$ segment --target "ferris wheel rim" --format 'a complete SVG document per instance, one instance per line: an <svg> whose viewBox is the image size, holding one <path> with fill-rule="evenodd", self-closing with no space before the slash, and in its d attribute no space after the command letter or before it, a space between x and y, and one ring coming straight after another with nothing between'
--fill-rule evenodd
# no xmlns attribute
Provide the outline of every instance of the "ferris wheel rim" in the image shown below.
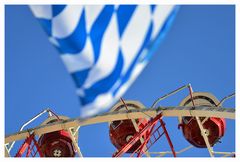
<svg viewBox="0 0 240 162"><path fill-rule="evenodd" d="M15 141L23 139L29 136L29 132L31 132L38 136L42 135L43 134L52 132L60 130L78 127L100 123L115 121L115 120L134 119L148 117L153 117L160 113L162 113L163 118L164 117L172 117L191 116L196 117L194 116L203 117L217 117L222 118L231 119L235 120L235 109L233 108L211 107L202 106L190 107L179 106L175 107L160 107L152 109L146 109L132 110L126 111L110 112L99 115L89 118L85 119L77 118L73 119L69 119L67 120L40 126L26 130L15 133L5 136L5 144L7 144L13 141Z"/></svg>

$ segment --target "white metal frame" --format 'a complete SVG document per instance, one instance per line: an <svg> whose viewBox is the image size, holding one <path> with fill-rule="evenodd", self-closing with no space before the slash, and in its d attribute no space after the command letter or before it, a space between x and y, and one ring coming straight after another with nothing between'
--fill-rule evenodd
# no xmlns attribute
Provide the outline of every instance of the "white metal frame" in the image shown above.
<svg viewBox="0 0 240 162"><path fill-rule="evenodd" d="M236 94L232 94L224 98L220 101L216 107L202 106L197 106L196 107L192 99L194 110L193 107L180 106L174 107L161 107L155 108L158 102L174 94L183 89L188 87L192 98L192 89L190 84L177 88L177 90L173 91L168 94L161 97L156 100L150 109L144 109L142 104L138 102L132 101L138 105L139 103L141 108L137 109L132 109L129 111L124 101L121 99L127 110L116 111L112 111L121 103L116 104L110 112L100 115L86 119L77 118L75 119L65 119L56 123L44 124L34 128L23 131L23 128L27 125L46 112L48 112L50 116L55 115L49 108L43 111L27 122L21 127L20 131L14 134L9 135L5 137L5 157L10 156L10 151L13 146L15 141L27 138L30 131L36 135L40 136L43 134L56 131L63 130L63 129L68 131L73 142L74 147L80 157L83 157L78 144L77 134L81 126L89 125L99 123L107 122L109 123L113 121L129 119L131 120L133 124L136 131L139 132L139 129L135 119L144 118L155 117L161 111L162 116L169 117L178 117L178 119L188 116L193 117L196 119L202 135L206 144L208 151L211 157L214 157L214 154L221 154L225 156L230 156L236 154L233 152L214 152L212 147L210 146L207 135L203 127L203 125L210 117L214 117L231 119L235 119L235 109L229 108L225 108L219 107L224 101L234 96ZM172 152L167 151L165 152L145 152L146 156L150 157L151 154L159 154L159 156L163 156L167 154L171 154ZM194 146L190 146L175 153L177 154L181 153L193 147ZM205 117L204 121L200 121L199 117ZM145 139L140 138L141 143L143 143Z"/></svg>
<svg viewBox="0 0 240 162"><path fill-rule="evenodd" d="M27 132L32 130L35 134L39 136L43 134L64 129L69 129L67 128L89 125L98 123L109 122L116 120L134 119L141 118L146 118L146 116L151 117L155 117L159 111L161 111L163 116L168 117L176 117L189 116L196 117L194 116L203 117L214 117L230 119L235 119L235 109L231 108L220 108L216 109L215 107L196 106L194 110L190 110L193 108L191 107L161 107L154 109L131 110L131 112L126 111L116 112L109 112L102 115L100 115L93 117L85 119L78 118L74 119L70 119L63 121L46 125L40 126L30 129L27 131L22 131L9 135L5 137L5 144L15 141L23 139L25 139L30 134Z"/></svg>
<svg viewBox="0 0 240 162"><path fill-rule="evenodd" d="M82 153L81 152L80 147L78 145L77 141L79 141L75 138L76 136L75 137L76 133L78 133L80 127L79 125L76 129L75 127L75 131L73 132L74 129L70 128L68 128L68 131L73 144L74 148L77 152L79 156L79 157L83 157Z"/></svg>

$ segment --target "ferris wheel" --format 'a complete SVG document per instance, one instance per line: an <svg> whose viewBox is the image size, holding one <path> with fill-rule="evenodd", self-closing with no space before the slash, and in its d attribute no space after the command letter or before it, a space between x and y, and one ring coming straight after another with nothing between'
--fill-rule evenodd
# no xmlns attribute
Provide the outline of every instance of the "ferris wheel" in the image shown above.
<svg viewBox="0 0 240 162"><path fill-rule="evenodd" d="M226 133L226 119L235 120L235 108L222 108L222 104L228 99L234 96L234 94L225 97L219 101L215 96L210 93L202 92L193 92L191 85L187 84L157 99L150 108L146 108L141 102L137 101L120 99L120 101L113 106L109 112L85 119L78 118L74 119L58 115L49 109L44 110L28 121L21 127L19 132L5 136L5 156L24 157L84 157L79 146L80 141L77 139L82 134L78 132L81 127L94 124L107 122L109 129L109 137L111 142L117 151L112 153L112 157L120 157L124 156L135 157L159 157L169 155L176 157L180 154L192 148L204 148L208 150L209 156L213 157L219 155L226 157L235 157L235 152L226 152L226 150L214 151L214 147ZM176 150L172 141L172 137L167 128L168 123L164 120L169 117L174 117L178 119L178 125L175 126L181 130L185 139L190 145L180 150ZM157 106L159 102L176 93L187 88L189 92L188 96L184 98L178 106L164 107L166 106ZM159 140L164 138L169 146L169 151L152 151L152 146L156 144ZM48 118L38 126L24 131L25 127L47 112ZM18 149L16 153L12 153L16 141L24 140Z"/></svg>

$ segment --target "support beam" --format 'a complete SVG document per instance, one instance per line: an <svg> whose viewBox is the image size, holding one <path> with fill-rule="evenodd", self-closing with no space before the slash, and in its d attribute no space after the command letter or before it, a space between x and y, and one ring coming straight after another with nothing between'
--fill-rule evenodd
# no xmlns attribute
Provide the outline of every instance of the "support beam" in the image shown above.
<svg viewBox="0 0 240 162"><path fill-rule="evenodd" d="M77 132L72 132L71 128L69 128L68 131L70 135L70 137L72 141L73 145L79 156L79 157L83 157L82 152L81 154L80 146L79 148L77 141L79 140L75 139L74 133L75 135L76 133Z"/></svg>
<svg viewBox="0 0 240 162"><path fill-rule="evenodd" d="M195 117L196 119L201 132L201 134L204 139L206 145L209 153L211 157L214 157L213 151L211 146L210 145L207 135L206 135L202 124L199 118L200 117Z"/></svg>
<svg viewBox="0 0 240 162"><path fill-rule="evenodd" d="M7 145L4 145L5 155L5 157L10 157L9 150L8 152Z"/></svg>
<svg viewBox="0 0 240 162"><path fill-rule="evenodd" d="M39 136L43 134L47 133L64 129L67 129L71 127L75 127L88 125L105 122L109 122L117 120L133 119L142 118L146 117L146 114L151 117L155 117L160 111L162 114L162 116L169 117L187 116L210 117L217 117L222 118L235 119L235 109L231 108L220 108L212 107L196 106L194 110L190 110L193 108L191 107L182 107L176 106L178 107L160 107L156 109L147 109L135 110L116 112L111 112L100 115L86 119L82 119L78 118L74 119L70 119L37 127L27 130L18 132L10 135L5 136L5 144L12 142L12 141L24 139L29 135L28 131L32 131L37 135Z"/></svg>
<svg viewBox="0 0 240 162"><path fill-rule="evenodd" d="M148 152L151 154L160 155L158 156L156 157L161 157L167 154L173 154L173 152L171 151L166 151L162 152ZM178 151L176 151L176 154L180 154L194 147L194 146L191 145Z"/></svg>
<svg viewBox="0 0 240 162"><path fill-rule="evenodd" d="M135 119L131 119L131 120L136 131L137 132L139 132L139 128L137 124ZM141 136L140 141L142 145L144 142L144 140ZM150 153L149 155L148 151L145 152L145 153L147 157L150 157ZM148 148L144 147L144 150L148 150L146 149Z"/></svg>
<svg viewBox="0 0 240 162"><path fill-rule="evenodd" d="M172 143L169 135L167 130L165 126L165 124L162 120L161 118L159 119L161 124L164 131L164 133L166 137L172 152L174 157L176 157L176 153L174 149L174 147Z"/></svg>

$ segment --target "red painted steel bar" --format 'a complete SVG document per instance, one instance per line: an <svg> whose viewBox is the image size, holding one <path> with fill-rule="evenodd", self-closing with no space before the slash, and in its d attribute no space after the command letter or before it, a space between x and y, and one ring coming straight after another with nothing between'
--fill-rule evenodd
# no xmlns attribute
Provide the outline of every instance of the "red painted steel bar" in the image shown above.
<svg viewBox="0 0 240 162"><path fill-rule="evenodd" d="M175 153L174 147L172 143L169 135L165 126L165 124L162 120L161 118L159 119L161 124L164 131L164 133L167 139L171 149L174 157L176 157L176 151Z"/></svg>
<svg viewBox="0 0 240 162"><path fill-rule="evenodd" d="M147 148L148 149L142 152L143 155L146 151L149 150L151 146L153 146L156 143L156 141L161 138L164 133L164 132L160 134L158 130L160 129L161 125L159 127L154 130L154 132L151 134L154 135L155 132L158 132L158 137L154 139L154 141L152 143L151 138L150 139L149 142L150 142L150 146L148 146L146 145ZM150 137L151 137L151 136Z"/></svg>
<svg viewBox="0 0 240 162"><path fill-rule="evenodd" d="M152 127L150 131L150 133L146 140L144 142L141 146L139 151L137 157L140 157L144 151L143 148L144 150L144 148L147 144L150 139L154 128L157 123L155 123Z"/></svg>
<svg viewBox="0 0 240 162"><path fill-rule="evenodd" d="M125 153L140 139L143 134L151 128L152 128L153 124L154 126L162 116L161 113L159 114L148 123L143 129L133 136L133 137L128 143L115 153L114 152L113 157L119 157L123 155Z"/></svg>
<svg viewBox="0 0 240 162"><path fill-rule="evenodd" d="M150 137L152 133L151 133L153 129L157 123L156 123L150 128L148 129L152 129L148 132L150 132L148 136L146 138L144 142L129 156L132 157L133 157L135 153L139 152L138 153L138 155L140 151L141 152L144 147L145 145L146 147L147 142L152 142L148 140L151 138L148 139L149 135Z"/></svg>
<svg viewBox="0 0 240 162"><path fill-rule="evenodd" d="M33 157L36 156L37 151L38 152L40 157L43 157L43 155L37 142L35 138L35 136L36 135L32 134L30 136L26 138L26 139L20 148L15 156L16 157L22 157L24 153L26 150L27 149L26 157L29 157L31 154ZM38 149L37 150L33 155L32 153L34 146ZM33 145L31 148L31 144L33 141Z"/></svg>
<svg viewBox="0 0 240 162"><path fill-rule="evenodd" d="M125 102L123 98L120 98L121 101L124 105L126 109L127 111L128 109L127 104Z"/></svg>
<svg viewBox="0 0 240 162"><path fill-rule="evenodd" d="M193 91L191 85L188 86L190 97L191 95L191 99L193 106L194 108L195 106L195 105L193 97Z"/></svg>
<svg viewBox="0 0 240 162"><path fill-rule="evenodd" d="M24 142L22 146L20 148L15 156L16 157L21 157L25 151L30 145L32 140L34 137L34 135L32 134L28 137L27 138Z"/></svg>
<svg viewBox="0 0 240 162"><path fill-rule="evenodd" d="M33 140L33 141L36 148L37 149L35 154L34 157L38 151L40 157L44 157L43 153L42 152L38 143L34 137Z"/></svg>

